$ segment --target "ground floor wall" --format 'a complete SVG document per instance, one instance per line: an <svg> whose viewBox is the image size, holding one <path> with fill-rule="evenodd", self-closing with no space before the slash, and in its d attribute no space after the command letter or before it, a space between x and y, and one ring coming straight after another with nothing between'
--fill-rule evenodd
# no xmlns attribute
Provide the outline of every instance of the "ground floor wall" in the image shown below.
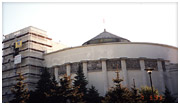
<svg viewBox="0 0 180 105"><path fill-rule="evenodd" d="M57 81L61 78L62 78L63 74L71 75L71 78L74 78L75 74L78 69L78 65L81 65L85 76L88 81L88 87L91 87L91 85L95 86L98 91L103 97L109 89L113 86L114 86L113 79L117 78L116 77L116 71L119 71L120 78L123 79L122 85L127 87L130 89L134 84L133 79L134 79L136 87L140 88L143 86L150 86L149 77L149 76L145 70L145 68L150 67L155 69L152 72L152 77L153 87L158 90L160 94L163 94L165 90L165 85L171 92L171 93L177 97L177 91L178 87L177 83L178 77L177 73L177 64L171 64L176 66L173 67L175 68L169 67L171 65L169 62L162 59L139 58L134 58L104 59L105 58L98 60L92 60L94 61L89 60L78 62L64 63L66 64L61 65L57 65L50 68L52 70L53 70Z"/></svg>
<svg viewBox="0 0 180 105"><path fill-rule="evenodd" d="M168 88L175 97L178 97L178 69L177 64L171 64L169 61L161 59L139 58L114 58L108 59L102 58L104 59L94 60L84 60L80 62L76 62L66 63L62 65L57 65L52 67L47 70L52 73L50 74L55 75L57 81L59 82L59 79L63 77L64 74L70 75L73 80L75 76L78 69L78 66L81 65L85 76L88 81L88 83L87 87L91 87L93 85L97 89L101 96L104 96L108 90L109 89L113 86L114 86L113 79L115 79L117 74L114 72L119 71L120 78L123 79L122 85L127 87L130 89L134 84L133 79L135 82L135 84L137 88L141 88L143 86L150 86L149 77L149 76L145 70L145 68L150 67L155 69L152 73L152 78L153 86L158 90L160 94L164 94L163 93L165 89L165 85ZM36 84L39 79L39 76L34 74L38 74L41 72L41 68L30 66L23 68L22 73L27 79L25 81L28 85L28 89L31 90L35 89ZM4 74L3 79L3 95L2 93L3 98L3 102L7 102L11 100L12 99L12 95L10 91L11 85L11 84L15 84L15 78L18 76L12 77L15 73L15 70L14 72L10 71L3 71ZM18 68L17 73L19 69Z"/></svg>
<svg viewBox="0 0 180 105"><path fill-rule="evenodd" d="M42 68L38 67L35 67L31 65L32 66L28 65L30 66L25 66L20 68L8 70L4 70L3 72L2 85L2 102L8 102L13 99L13 96L11 90L13 86L17 83L16 78L18 78L18 74L20 71L22 75L23 75L25 79L23 82L27 84L26 88L29 90L35 90L37 83L40 78L40 76Z"/></svg>

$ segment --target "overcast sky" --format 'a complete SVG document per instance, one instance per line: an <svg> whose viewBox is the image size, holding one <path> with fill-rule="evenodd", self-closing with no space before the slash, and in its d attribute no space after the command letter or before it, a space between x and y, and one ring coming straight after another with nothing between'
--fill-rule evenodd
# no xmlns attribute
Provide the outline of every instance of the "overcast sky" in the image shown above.
<svg viewBox="0 0 180 105"><path fill-rule="evenodd" d="M29 26L33 26L47 31L48 36L54 40L59 41L64 44L70 46L79 46L88 40L103 32L104 28L109 32L119 36L127 39L133 42L145 42L158 43L165 44L177 47L177 3L3 3L2 5L3 15L3 34L5 35ZM105 24L103 23L103 19L105 20Z"/></svg>

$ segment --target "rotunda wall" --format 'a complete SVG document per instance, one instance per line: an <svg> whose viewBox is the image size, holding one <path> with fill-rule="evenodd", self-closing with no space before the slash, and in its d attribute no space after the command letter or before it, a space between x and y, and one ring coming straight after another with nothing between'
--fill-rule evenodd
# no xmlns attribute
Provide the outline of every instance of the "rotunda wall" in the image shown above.
<svg viewBox="0 0 180 105"><path fill-rule="evenodd" d="M47 67L51 67L55 65L61 65L68 62L79 62L83 60L98 60L102 58L108 58L106 59L117 58L125 57L132 58L136 58L143 57L150 58L154 59L161 58L165 60L169 60L172 63L177 63L178 61L178 56L177 58L178 53L178 49L175 47L160 44L146 43L107 43L105 44L98 44L83 46L76 47L70 48L65 49L56 51L51 53L45 54L44 59L45 57L45 63Z"/></svg>

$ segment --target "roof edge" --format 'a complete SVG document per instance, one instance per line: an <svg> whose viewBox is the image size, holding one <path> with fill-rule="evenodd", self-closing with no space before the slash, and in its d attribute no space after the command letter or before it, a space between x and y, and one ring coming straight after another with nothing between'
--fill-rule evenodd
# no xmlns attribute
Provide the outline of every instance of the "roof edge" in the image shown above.
<svg viewBox="0 0 180 105"><path fill-rule="evenodd" d="M43 54L46 55L48 55L54 53L56 53L60 51L64 51L72 49L84 47L95 46L105 45L118 44L143 44L152 45L156 45L160 46L173 48L178 50L178 47L173 46L169 45L156 43L144 42L130 42L132 43L126 42L115 42L111 43L104 43L92 44L80 46L70 47L66 48L51 52Z"/></svg>

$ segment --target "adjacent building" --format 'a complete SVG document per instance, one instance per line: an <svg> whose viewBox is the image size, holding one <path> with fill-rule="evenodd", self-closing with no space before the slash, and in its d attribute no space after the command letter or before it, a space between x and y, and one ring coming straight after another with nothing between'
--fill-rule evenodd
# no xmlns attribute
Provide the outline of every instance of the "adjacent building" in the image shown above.
<svg viewBox="0 0 180 105"><path fill-rule="evenodd" d="M67 47L64 45L59 43L53 42L51 38L50 38L46 35L46 31L30 26L30 27L25 28L12 33L7 35L5 35L5 38L2 43L3 43L3 49L2 47L3 52L2 61L2 92L3 102L6 102L12 99L11 89L14 84L16 83L17 73L20 72L25 76L28 89L31 90L35 88L36 84L39 79L42 68L44 68L45 67L44 62L44 54L50 52L54 51L58 49L61 49ZM21 55L18 58L17 55ZM18 45L19 42L19 47Z"/></svg>

